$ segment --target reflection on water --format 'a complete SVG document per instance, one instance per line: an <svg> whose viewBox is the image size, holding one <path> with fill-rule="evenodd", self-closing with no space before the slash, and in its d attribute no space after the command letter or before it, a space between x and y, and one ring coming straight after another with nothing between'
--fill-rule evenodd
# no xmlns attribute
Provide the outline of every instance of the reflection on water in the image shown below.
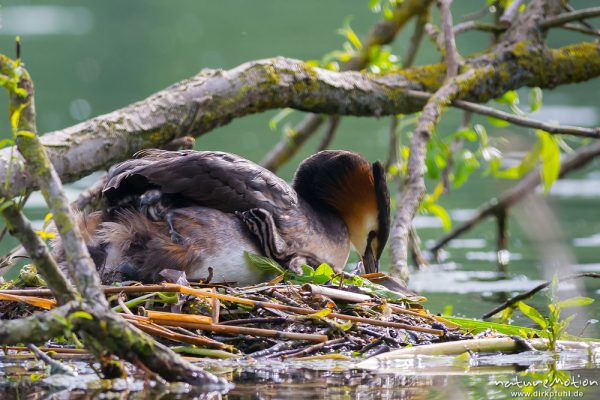
<svg viewBox="0 0 600 400"><path fill-rule="evenodd" d="M596 126L599 122L597 109L593 107L578 106L576 107L565 105L555 106L549 105L545 105L532 114L532 118L548 121L558 122L563 125L590 126Z"/></svg>
<svg viewBox="0 0 600 400"><path fill-rule="evenodd" d="M577 247L596 247L600 246L600 234L595 234L588 237L584 237L578 238L573 239L573 245Z"/></svg>
<svg viewBox="0 0 600 400"><path fill-rule="evenodd" d="M600 180L597 176L593 179L562 179L554 183L550 190L550 195L553 196L568 198L596 198L600 197Z"/></svg>
<svg viewBox="0 0 600 400"><path fill-rule="evenodd" d="M61 34L82 35L87 33L93 28L94 22L93 15L88 8L82 7L51 6L47 5L37 6L26 5L28 6L13 6L3 7L0 11L2 18L2 27L0 30L0 35L46 35Z"/></svg>
<svg viewBox="0 0 600 400"><path fill-rule="evenodd" d="M0 365L0 395L12 399L17 392L24 398L34 391L37 395L52 394L54 398L93 398L103 389L104 396L120 393L132 398L192 398L219 399L318 399L322 398L357 399L493 398L511 398L514 392L528 390L522 386L545 390L543 381L554 381L555 390L567 389L580 391L591 399L600 395L598 372L600 361L597 354L583 350L568 350L554 354L546 352L527 352L511 355L488 355L451 357L421 356L358 369L352 361L296 361L288 362L272 361L208 361L201 364L208 370L233 382L236 386L225 393L201 394L188 385L162 386L139 379L104 381L97 379L86 364L79 362L74 363L81 373L80 377L46 376L46 370L35 362L19 365L7 363ZM10 379L1 379L7 375Z"/></svg>
<svg viewBox="0 0 600 400"><path fill-rule="evenodd" d="M505 292L509 293L529 290L545 281L530 279L524 275L517 275L510 278L503 278L500 273L493 271L471 271L440 269L438 266L434 265L415 273L411 277L409 287L414 290L427 296L430 292L439 293L488 293ZM569 290L575 286L566 282L560 289ZM452 304L452 301L447 302Z"/></svg>

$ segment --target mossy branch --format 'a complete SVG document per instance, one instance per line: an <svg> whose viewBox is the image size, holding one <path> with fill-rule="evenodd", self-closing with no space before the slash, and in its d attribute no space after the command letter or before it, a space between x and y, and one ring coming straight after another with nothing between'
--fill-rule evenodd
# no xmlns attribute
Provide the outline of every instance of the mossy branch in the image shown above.
<svg viewBox="0 0 600 400"><path fill-rule="evenodd" d="M32 179L38 184L53 215L54 221L62 241L71 276L81 297L75 314L71 306L64 305L56 312L23 320L12 321L0 327L0 343L36 341L47 339L49 334L56 336L73 326L73 330L80 333L89 349L98 357L112 353L136 365L140 363L168 380L181 380L198 385L223 387L223 381L190 364L166 347L156 342L150 337L130 325L110 309L107 301L100 288L98 274L72 214L59 177L54 169L36 132L34 96L34 87L29 75L20 62L0 56L0 72L15 79L6 86L9 92L11 121L15 126L18 148L31 172ZM54 261L49 258L48 250L37 239L32 243L23 243L31 251L32 258L42 260L38 268L52 278L51 289L56 297L64 301L77 296L60 273ZM21 229L14 234L22 239L30 239L35 233L13 204L4 211L13 230ZM28 329L23 332L16 332L17 328ZM58 293L63 288L66 293Z"/></svg>
<svg viewBox="0 0 600 400"><path fill-rule="evenodd" d="M52 257L48 248L42 240L36 233L31 224L19 209L15 205L4 208L2 211L2 216L9 228L9 232L21 242L29 255L32 261L36 266L38 271L56 295L57 301L61 304L77 298L78 294L62 273L55 261Z"/></svg>
<svg viewBox="0 0 600 400"><path fill-rule="evenodd" d="M78 309L75 302L70 302L47 312L33 314L26 318L11 320L3 320L0 326L0 343L3 345L15 345L21 343L29 343L40 344L55 337L61 336L70 328L67 316Z"/></svg>
<svg viewBox="0 0 600 400"><path fill-rule="evenodd" d="M354 72L334 72L310 67L300 61L282 58L249 62L229 71L205 70L191 79L180 82L142 101L106 115L100 116L69 128L43 135L42 142L60 177L68 182L127 158L140 149L161 146L178 137L203 134L238 117L275 108L290 107L311 112L342 115L377 116L416 112L422 108L423 100L411 97L409 90L434 92L442 85L446 70L442 63L402 70L397 73L379 75ZM542 48L518 41L509 45L501 44L488 53L466 60L463 69L477 69L482 65L489 65L495 72L475 86L460 92L459 98L480 103L500 96L507 91L529 86L548 88L563 84L585 81L600 75L600 55L598 42L583 42L554 50ZM11 160L11 148L0 150L0 181L4 181L11 161L14 167L10 172L8 189L0 189L0 196L11 198L25 190L34 190L37 186L29 171L23 171L18 166L22 159Z"/></svg>
<svg viewBox="0 0 600 400"><path fill-rule="evenodd" d="M495 73L492 68L488 66L477 69L472 69L456 77L449 77L446 82L427 102L420 117L412 137L407 167L406 177L398 204L398 208L390 234L390 274L408 280L407 260L408 256L408 234L415 214L425 191L425 182L424 182L426 146L442 114L442 110L464 91L468 91L472 87L477 86Z"/></svg>

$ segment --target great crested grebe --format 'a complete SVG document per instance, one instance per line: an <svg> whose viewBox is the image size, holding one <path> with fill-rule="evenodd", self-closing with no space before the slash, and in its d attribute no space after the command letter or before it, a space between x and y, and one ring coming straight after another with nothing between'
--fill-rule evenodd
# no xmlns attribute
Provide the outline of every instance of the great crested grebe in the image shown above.
<svg viewBox="0 0 600 400"><path fill-rule="evenodd" d="M103 194L108 202L107 210L84 216L80 219L87 243L105 282L122 278L123 273L130 279L156 281L162 268L185 270L189 279L206 279L210 266L213 280L250 284L267 279L261 271L248 265L244 251L265 255L296 271L304 264L315 266L325 261L340 273L346 264L352 244L360 256L366 272L375 272L389 234L390 224L389 192L385 180L385 171L379 162L371 163L361 155L348 151L322 151L303 161L296 172L291 186L271 172L250 161L229 153L191 150L177 151L145 150L133 158L110 168Z"/></svg>

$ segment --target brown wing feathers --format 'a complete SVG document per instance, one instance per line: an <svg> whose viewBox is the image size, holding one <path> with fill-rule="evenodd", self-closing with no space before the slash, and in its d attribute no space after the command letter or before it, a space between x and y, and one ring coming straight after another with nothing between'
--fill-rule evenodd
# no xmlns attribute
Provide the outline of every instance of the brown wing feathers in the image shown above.
<svg viewBox="0 0 600 400"><path fill-rule="evenodd" d="M116 166L109 173L109 179L104 192L110 202L129 194L140 194L147 189L158 188L165 194L175 194L189 200L194 204L213 208L227 212L241 211L253 208L262 208L272 211L276 209L288 209L295 206L297 201L296 195L286 182L255 164L238 156L219 152L204 152L190 151L170 152L153 150L142 153L142 158L127 161Z"/></svg>

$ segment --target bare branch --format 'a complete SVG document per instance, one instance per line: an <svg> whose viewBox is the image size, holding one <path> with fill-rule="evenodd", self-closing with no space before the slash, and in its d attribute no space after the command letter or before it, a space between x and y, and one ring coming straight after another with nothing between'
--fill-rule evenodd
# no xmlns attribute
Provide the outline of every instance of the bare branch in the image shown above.
<svg viewBox="0 0 600 400"><path fill-rule="evenodd" d="M458 24L453 27L454 34L457 35L472 30L476 30L485 32L496 33L501 33L506 30L506 26L504 26L493 24L476 21L469 21Z"/></svg>
<svg viewBox="0 0 600 400"><path fill-rule="evenodd" d="M494 3L490 5L487 5L479 10L469 14L467 14L461 17L461 21L466 22L473 21L471 20L476 20L483 17L491 11L489 10L493 7L497 7L499 1L494 1Z"/></svg>
<svg viewBox="0 0 600 400"><path fill-rule="evenodd" d="M440 33L436 26L429 22L425 24L424 29L427 34L429 38L433 43L440 54L445 55L445 48L443 42L443 37Z"/></svg>
<svg viewBox="0 0 600 400"><path fill-rule="evenodd" d="M303 118L299 124L288 132L284 132L282 139L269 151L261 161L260 165L272 171L276 171L297 153L301 147L318 129L325 119L322 115L314 114L310 114Z"/></svg>
<svg viewBox="0 0 600 400"><path fill-rule="evenodd" d="M334 115L329 117L329 121L328 125L327 130L322 140L317 149L317 151L320 151L328 149L335 136L340 120L340 116Z"/></svg>
<svg viewBox="0 0 600 400"><path fill-rule="evenodd" d="M540 129L552 134L562 134L581 137L596 138L600 138L600 128L588 128L573 126L552 124L520 116L482 105L462 100L454 100L451 105L461 109L483 115L489 116L509 122L517 125L535 129ZM431 98L431 94L417 91L409 91L409 95L425 100Z"/></svg>
<svg viewBox="0 0 600 400"><path fill-rule="evenodd" d="M409 46L406 51L402 60L403 66L405 68L413 65L419 48L421 44L424 33L425 26L428 22L430 18L429 7L425 11L418 16L415 25L414 30L409 41Z"/></svg>
<svg viewBox="0 0 600 400"><path fill-rule="evenodd" d="M438 6L440 10L442 18L442 30L444 35L446 70L446 77L449 78L455 76L458 72L460 64L460 57L457 50L456 45L453 28L452 14L451 13L450 6L453 0L438 0Z"/></svg>
<svg viewBox="0 0 600 400"><path fill-rule="evenodd" d="M552 282L548 281L538 285L532 289L528 291L514 296L507 300L503 303L492 310L483 315L482 319L487 319L500 312L507 308L513 307L519 302L527 299L531 297L540 291L550 286ZM559 277L557 281L561 282L588 277L600 279L600 273L579 273L581 274L576 274Z"/></svg>
<svg viewBox="0 0 600 400"><path fill-rule="evenodd" d="M430 249L431 253L436 253L452 240L465 233L490 216L495 216L516 204L532 191L540 184L541 180L539 168L537 168L526 176L513 187L502 194L496 199L494 199L483 205L475 215L460 225L456 227L449 233L434 244ZM578 169L586 165L600 155L600 141L596 143L582 147L567 156L561 161L561 165L559 177L561 178L569 173Z"/></svg>
<svg viewBox="0 0 600 400"><path fill-rule="evenodd" d="M575 21L579 21L584 19L596 17L600 16L600 7L590 7L592 8L583 9L561 14L555 17L549 18L542 22L540 26L545 29L559 26L569 22Z"/></svg>
<svg viewBox="0 0 600 400"><path fill-rule="evenodd" d="M472 69L455 78L449 77L447 81L427 102L422 112L412 137L409 159L407 165L407 176L401 196L398 200L399 207L390 232L390 274L407 280L408 276L407 262L408 252L408 235L411 224L425 190L424 175L424 163L427 143L440 119L443 108L451 103L462 90L479 84L490 76L493 72L492 67L488 66L477 69Z"/></svg>
<svg viewBox="0 0 600 400"><path fill-rule="evenodd" d="M576 10L567 0L565 1L561 1L563 9L569 12L577 11ZM595 27L591 24L585 20L580 20L579 23L580 24L592 30L595 30Z"/></svg>
<svg viewBox="0 0 600 400"><path fill-rule="evenodd" d="M520 9L524 2L523 0L513 0L510 4L505 10L499 21L504 24L507 25L511 25L513 21L516 17Z"/></svg>
<svg viewBox="0 0 600 400"><path fill-rule="evenodd" d="M600 37L600 30L596 29L591 29L584 26L580 26L575 24L567 23L568 24L561 25L556 28L560 28L584 34L592 35L593 36Z"/></svg>

